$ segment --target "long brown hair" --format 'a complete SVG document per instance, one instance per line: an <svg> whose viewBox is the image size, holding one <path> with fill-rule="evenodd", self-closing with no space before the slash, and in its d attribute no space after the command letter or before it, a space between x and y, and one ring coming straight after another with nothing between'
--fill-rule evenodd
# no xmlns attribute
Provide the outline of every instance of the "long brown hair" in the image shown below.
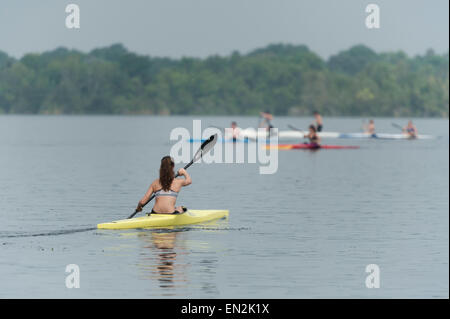
<svg viewBox="0 0 450 319"><path fill-rule="evenodd" d="M174 178L174 163L171 157L170 156L166 156L161 159L160 173L160 177L159 179L163 190L167 191L170 190L170 187Z"/></svg>

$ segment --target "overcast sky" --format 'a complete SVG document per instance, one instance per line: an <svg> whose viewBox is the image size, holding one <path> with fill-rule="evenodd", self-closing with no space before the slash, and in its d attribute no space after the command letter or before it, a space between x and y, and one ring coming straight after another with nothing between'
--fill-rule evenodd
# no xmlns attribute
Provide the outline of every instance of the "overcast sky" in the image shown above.
<svg viewBox="0 0 450 319"><path fill-rule="evenodd" d="M236 49L242 53L273 43L305 44L313 51L326 58L355 44L365 44L379 52L402 50L410 55L423 54L429 47L440 53L449 52L449 0L375 0L371 1L353 0L125 0L0 0L0 50L17 57L30 52L41 52L63 46L84 51L121 42L130 50L142 54L173 57L190 56L203 57L213 54L227 55ZM65 6L71 3L79 4L81 12L81 30L67 29L65 25ZM371 2L380 6L381 29L367 29L365 25L365 6Z"/></svg>

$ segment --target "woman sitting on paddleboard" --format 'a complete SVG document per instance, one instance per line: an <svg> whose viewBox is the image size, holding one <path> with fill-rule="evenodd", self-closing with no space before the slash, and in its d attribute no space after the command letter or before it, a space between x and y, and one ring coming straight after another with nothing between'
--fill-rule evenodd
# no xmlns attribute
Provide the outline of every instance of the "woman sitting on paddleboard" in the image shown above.
<svg viewBox="0 0 450 319"><path fill-rule="evenodd" d="M416 127L411 120L409 120L407 126L404 127L403 130L404 133L408 134L409 138L416 138L418 134L418 131Z"/></svg>
<svg viewBox="0 0 450 319"><path fill-rule="evenodd" d="M320 138L317 133L316 128L314 125L310 125L309 128L309 133L306 135L304 135L304 138L308 138L310 142L309 143L310 147L313 148L320 148Z"/></svg>
<svg viewBox="0 0 450 319"><path fill-rule="evenodd" d="M180 176L184 176L184 178L175 178L174 169L174 162L170 156L166 156L161 159L160 173L160 177L152 182L145 195L139 202L136 211L140 212L153 194L155 194L155 204L152 210L152 213L157 214L177 214L185 212L187 209L181 206L175 207L177 197L182 187L190 185L192 182L190 175L182 167L178 172Z"/></svg>

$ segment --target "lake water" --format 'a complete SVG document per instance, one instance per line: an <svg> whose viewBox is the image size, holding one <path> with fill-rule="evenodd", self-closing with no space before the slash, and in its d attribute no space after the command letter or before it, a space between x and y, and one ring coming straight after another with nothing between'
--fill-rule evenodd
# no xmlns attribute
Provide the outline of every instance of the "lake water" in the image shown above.
<svg viewBox="0 0 450 319"><path fill-rule="evenodd" d="M228 117L0 116L0 298L268 298L419 298L449 298L449 119L415 119L421 133L443 136L439 139L410 141L362 140L325 140L327 144L360 145L360 150L280 151L278 172L271 175L259 175L258 164L194 164L189 170L194 183L180 193L178 202L191 208L202 209L224 208L230 211L230 219L176 229L111 231L94 229L97 223L125 218L131 213L151 182L157 176L160 157L169 153L172 144L168 138L173 127L192 128L192 119L202 119L204 125L227 126L231 120L237 120L241 127L256 126L257 119L249 117ZM325 131L359 132L363 120L355 118L326 118ZM380 289L366 289L366 267L374 263L380 268ZM80 289L66 289L67 264L77 264L80 270ZM279 118L273 123L285 130L288 124L306 128L312 118ZM397 133L390 119L376 119L377 131ZM407 119L395 119L403 125Z"/></svg>

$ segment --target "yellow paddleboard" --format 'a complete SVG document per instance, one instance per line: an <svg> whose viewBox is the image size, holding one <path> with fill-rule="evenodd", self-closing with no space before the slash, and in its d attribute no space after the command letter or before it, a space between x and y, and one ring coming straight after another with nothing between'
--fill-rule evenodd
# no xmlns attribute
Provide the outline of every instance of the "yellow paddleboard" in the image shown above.
<svg viewBox="0 0 450 319"><path fill-rule="evenodd" d="M146 216L98 224L96 228L103 229L124 229L147 228L159 227L174 226L193 224L195 224L222 218L227 218L229 214L229 210L188 210L187 212L180 214L151 214L150 216Z"/></svg>

